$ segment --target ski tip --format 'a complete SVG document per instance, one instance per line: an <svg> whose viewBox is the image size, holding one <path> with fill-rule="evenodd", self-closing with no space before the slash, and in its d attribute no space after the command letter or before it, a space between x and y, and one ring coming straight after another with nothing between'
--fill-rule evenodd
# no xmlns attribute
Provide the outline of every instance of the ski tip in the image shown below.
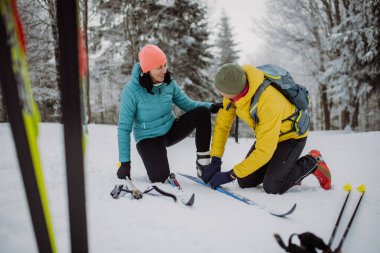
<svg viewBox="0 0 380 253"><path fill-rule="evenodd" d="M297 204L295 203L290 210L285 213L278 213L270 212L271 215L282 218L287 216L291 214L295 211Z"/></svg>
<svg viewBox="0 0 380 253"><path fill-rule="evenodd" d="M347 183L343 188L344 191L351 191L352 189L352 187L350 183Z"/></svg>
<svg viewBox="0 0 380 253"><path fill-rule="evenodd" d="M193 193L191 197L187 203L184 205L191 206L194 204L195 198L195 194Z"/></svg>
<svg viewBox="0 0 380 253"><path fill-rule="evenodd" d="M358 186L357 189L358 192L362 193L366 192L366 186L363 184L362 184Z"/></svg>

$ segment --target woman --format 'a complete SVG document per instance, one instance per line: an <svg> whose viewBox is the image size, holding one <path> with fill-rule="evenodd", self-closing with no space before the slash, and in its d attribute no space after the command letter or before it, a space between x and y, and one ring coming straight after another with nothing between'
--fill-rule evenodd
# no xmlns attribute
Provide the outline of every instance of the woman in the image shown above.
<svg viewBox="0 0 380 253"><path fill-rule="evenodd" d="M166 147L172 146L182 140L196 128L195 140L197 151L197 157L196 166L198 171L202 170L210 161L209 148L211 136L211 128L210 111L215 114L223 105L191 100L171 77L167 67L167 59L163 51L155 45L147 45L140 50L138 57L139 61L134 66L130 80L124 88L122 93L118 127L119 160L121 164L117 172L118 178L123 179L130 178L131 163L130 154L130 134L133 129L137 149L142 159L149 178L153 182L164 182L168 177L170 173ZM173 103L185 112L182 116L176 118L172 110Z"/></svg>

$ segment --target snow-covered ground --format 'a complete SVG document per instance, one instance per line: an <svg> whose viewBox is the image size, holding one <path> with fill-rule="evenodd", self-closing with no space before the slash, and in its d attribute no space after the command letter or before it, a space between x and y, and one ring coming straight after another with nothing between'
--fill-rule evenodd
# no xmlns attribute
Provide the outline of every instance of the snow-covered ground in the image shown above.
<svg viewBox="0 0 380 253"><path fill-rule="evenodd" d="M343 248L344 253L355 252L380 253L380 242L377 238L380 226L380 168L377 160L380 153L380 132L357 133L349 132L311 132L304 154L314 148L320 149L332 172L333 182L332 190L324 191L313 176L306 177L301 186L294 187L283 195L267 195L261 187L253 189L240 189L235 181L225 186L257 202L280 209L287 209L295 201L298 205L296 211L287 218L277 218L256 207L247 205L181 177L178 178L183 187L196 193L195 206L187 207L166 197L144 196L143 200L133 200L128 197L117 200L110 198L110 192L115 184L121 183L115 176L118 158L117 149L117 130L116 126L98 125L90 125L87 146L86 182L87 202L87 217L90 252L192 252L283 252L274 240L273 233L279 233L286 241L291 233L313 232L328 241L346 194L342 189L348 181L354 188L334 244L334 248L338 242L360 195L355 189L362 183L366 185L367 190ZM0 124L0 252L37 252L34 235L9 124ZM39 141L44 173L48 194L58 252L70 252L70 246L62 124L40 124L40 134ZM172 171L195 175L195 147L193 138L189 138L168 149L169 158ZM253 143L253 139L241 139L238 145L232 139L228 142L227 150L223 159L223 169L228 170L243 158ZM132 176L136 186L144 190L149 183L141 160L132 143Z"/></svg>

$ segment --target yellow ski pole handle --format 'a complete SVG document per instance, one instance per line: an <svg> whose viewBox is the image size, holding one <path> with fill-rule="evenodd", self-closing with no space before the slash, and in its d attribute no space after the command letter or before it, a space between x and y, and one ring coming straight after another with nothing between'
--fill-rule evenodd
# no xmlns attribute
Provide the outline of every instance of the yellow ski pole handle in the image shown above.
<svg viewBox="0 0 380 253"><path fill-rule="evenodd" d="M350 183L347 183L343 188L344 191L351 191L352 189L352 187Z"/></svg>
<svg viewBox="0 0 380 253"><path fill-rule="evenodd" d="M366 186L363 184L362 184L357 187L357 191L364 194L366 191Z"/></svg>

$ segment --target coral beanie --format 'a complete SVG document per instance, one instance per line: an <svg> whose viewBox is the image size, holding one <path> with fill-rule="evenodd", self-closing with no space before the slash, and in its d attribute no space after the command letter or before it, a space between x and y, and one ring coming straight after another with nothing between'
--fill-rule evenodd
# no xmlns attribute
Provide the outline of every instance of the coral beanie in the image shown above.
<svg viewBox="0 0 380 253"><path fill-rule="evenodd" d="M168 62L165 54L164 53L158 46L150 44L148 44L141 49L138 55L139 60L141 68L144 74Z"/></svg>

